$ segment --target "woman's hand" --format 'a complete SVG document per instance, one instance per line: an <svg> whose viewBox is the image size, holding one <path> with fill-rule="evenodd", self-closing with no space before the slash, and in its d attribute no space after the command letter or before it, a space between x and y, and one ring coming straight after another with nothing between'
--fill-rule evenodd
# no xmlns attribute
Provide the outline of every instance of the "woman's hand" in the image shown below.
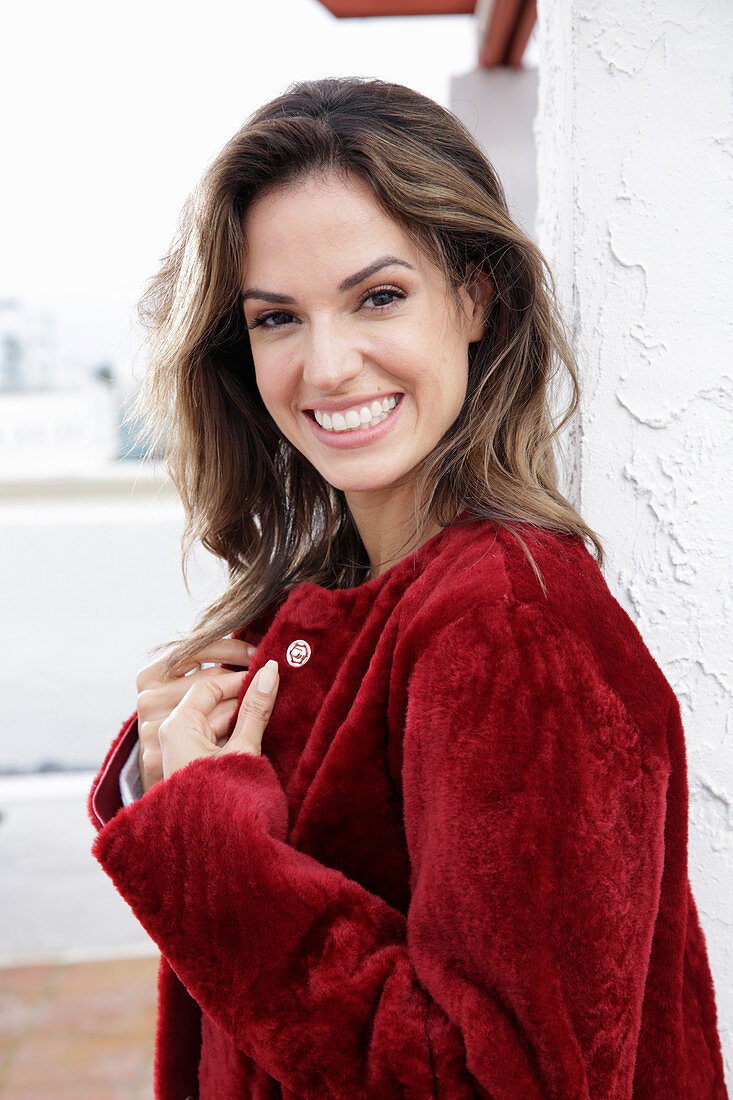
<svg viewBox="0 0 733 1100"><path fill-rule="evenodd" d="M243 698L235 727L227 743L219 747L216 730L212 727L211 716L222 703L235 703L246 671L224 672L214 677L198 680L186 693L181 701L159 726L159 740L161 748L163 775L166 779L176 771L196 759L236 752L260 755L262 738L274 706L279 680L277 661L271 659L258 671Z"/></svg>
<svg viewBox="0 0 733 1100"><path fill-rule="evenodd" d="M195 683L223 675L219 664L204 669L199 666L208 662L218 662L242 666L245 670L249 668L254 647L238 639L226 638L219 642L211 643L169 674L163 674L164 659L154 662L139 671L137 677L137 702L139 749L139 765L143 791L147 791L152 785L163 778L162 752L159 739L159 728ZM236 711L236 698L223 698L217 703L207 716L210 730L215 733L217 744L223 744L228 727Z"/></svg>

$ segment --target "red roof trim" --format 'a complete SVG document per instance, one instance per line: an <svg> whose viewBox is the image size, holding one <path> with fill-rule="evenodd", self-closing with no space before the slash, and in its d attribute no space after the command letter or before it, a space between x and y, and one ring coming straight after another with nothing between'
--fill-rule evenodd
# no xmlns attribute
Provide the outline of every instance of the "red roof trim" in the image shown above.
<svg viewBox="0 0 733 1100"><path fill-rule="evenodd" d="M504 66L520 68L522 57L537 17L536 0L493 0L483 39L479 51L479 64L486 68Z"/></svg>
<svg viewBox="0 0 733 1100"><path fill-rule="evenodd" d="M477 0L320 0L324 7L334 15L340 18L359 17L452 14L473 14Z"/></svg>
<svg viewBox="0 0 733 1100"><path fill-rule="evenodd" d="M504 66L516 68L521 67L522 58L537 17L537 0L492 0L479 49L478 60L480 67L489 68ZM472 14L476 7L476 0L320 0L323 6L337 18L455 14Z"/></svg>

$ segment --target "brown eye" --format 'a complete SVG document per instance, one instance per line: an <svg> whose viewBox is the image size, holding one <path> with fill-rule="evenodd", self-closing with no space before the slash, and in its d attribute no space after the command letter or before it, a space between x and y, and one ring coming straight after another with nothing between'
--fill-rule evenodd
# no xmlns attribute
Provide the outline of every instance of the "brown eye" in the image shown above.
<svg viewBox="0 0 733 1100"><path fill-rule="evenodd" d="M402 299L406 296L402 290L396 287L385 287L387 286L370 290L362 301L362 305L371 300L375 303L371 308L378 310L386 309L393 305L395 300Z"/></svg>
<svg viewBox="0 0 733 1100"><path fill-rule="evenodd" d="M258 315L247 327L251 330L258 327L271 328L278 328L285 324L289 323L293 315L286 311L278 310Z"/></svg>

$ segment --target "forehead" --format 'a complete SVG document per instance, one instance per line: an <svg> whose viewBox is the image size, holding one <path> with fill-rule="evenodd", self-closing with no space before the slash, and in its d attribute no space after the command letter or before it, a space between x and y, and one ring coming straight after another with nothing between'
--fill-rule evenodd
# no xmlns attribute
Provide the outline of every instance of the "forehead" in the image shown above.
<svg viewBox="0 0 733 1100"><path fill-rule="evenodd" d="M345 215L365 220L382 220L397 227L397 223L382 209L365 180L356 175L330 171L324 171L275 185L264 190L250 203L244 218L245 229L251 229L264 223L308 209L315 217L322 211L327 211L338 217Z"/></svg>
<svg viewBox="0 0 733 1100"><path fill-rule="evenodd" d="M308 267L346 264L345 274L382 253L394 253L417 267L423 263L410 236L378 203L367 184L359 178L332 173L311 176L269 189L250 204L243 220L246 256L247 281L262 272L275 274L284 267Z"/></svg>

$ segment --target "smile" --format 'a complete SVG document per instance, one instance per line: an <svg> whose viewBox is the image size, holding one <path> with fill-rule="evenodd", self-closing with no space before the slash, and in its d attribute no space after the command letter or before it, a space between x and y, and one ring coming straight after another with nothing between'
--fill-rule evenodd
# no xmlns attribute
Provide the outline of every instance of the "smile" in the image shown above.
<svg viewBox="0 0 733 1100"><path fill-rule="evenodd" d="M342 450L356 448L377 443L385 436L391 433L398 422L404 405L403 394L373 402L361 408L350 409L343 413L322 414L319 409L304 413L311 430L321 442L331 448ZM354 424L354 418L358 416L358 426L350 426L349 421ZM344 427L337 426L343 420ZM362 419L368 413L368 418Z"/></svg>
<svg viewBox="0 0 733 1100"><path fill-rule="evenodd" d="M359 408L350 409L343 413L335 412L330 415L317 409L313 410L314 417L323 430L335 432L357 430L366 426L375 426L383 420L387 418L398 403L397 397L385 398L381 401L375 400L370 405Z"/></svg>

